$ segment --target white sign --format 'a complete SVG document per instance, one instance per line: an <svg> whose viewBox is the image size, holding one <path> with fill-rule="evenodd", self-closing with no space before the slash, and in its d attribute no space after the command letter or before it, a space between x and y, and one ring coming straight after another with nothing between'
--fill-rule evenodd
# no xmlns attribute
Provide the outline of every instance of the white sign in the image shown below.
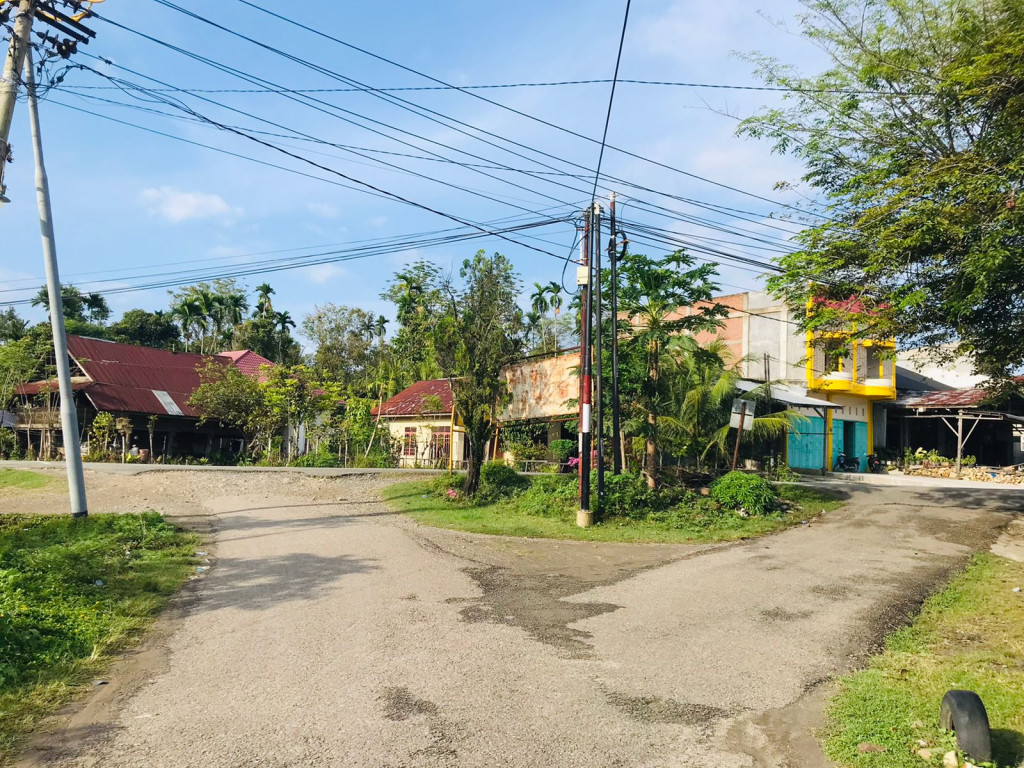
<svg viewBox="0 0 1024 768"><path fill-rule="evenodd" d="M741 420L742 415L742 430L747 431L753 429L753 422L755 415L756 405L755 401L745 400L737 398L733 402L730 423L730 427L736 429L740 428Z"/></svg>

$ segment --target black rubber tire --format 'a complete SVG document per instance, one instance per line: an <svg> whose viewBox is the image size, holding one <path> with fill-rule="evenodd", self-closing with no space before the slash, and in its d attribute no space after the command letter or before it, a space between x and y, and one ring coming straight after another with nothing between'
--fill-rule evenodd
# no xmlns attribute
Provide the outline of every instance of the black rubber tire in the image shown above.
<svg viewBox="0 0 1024 768"><path fill-rule="evenodd" d="M976 762L991 762L992 756L990 728L986 710L982 701L976 693L966 690L950 690L945 695L941 704L940 721L943 729L955 732L958 749Z"/></svg>

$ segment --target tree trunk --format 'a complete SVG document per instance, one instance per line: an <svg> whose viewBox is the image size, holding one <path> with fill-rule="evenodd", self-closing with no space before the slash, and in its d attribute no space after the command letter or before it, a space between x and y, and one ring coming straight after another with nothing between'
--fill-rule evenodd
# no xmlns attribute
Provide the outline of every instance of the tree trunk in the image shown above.
<svg viewBox="0 0 1024 768"><path fill-rule="evenodd" d="M652 342L649 348L649 376L651 383L653 396L647 413L648 433L646 440L644 466L643 473L648 487L652 490L656 488L657 456L657 449L655 438L657 427L657 416L653 409L657 396L657 387L659 375L659 354L656 342Z"/></svg>
<svg viewBox="0 0 1024 768"><path fill-rule="evenodd" d="M489 441L490 428L473 430L472 431L467 424L466 437L469 441L469 456L467 462L467 476L464 490L467 496L474 496L479 489L481 469L484 462L485 449Z"/></svg>

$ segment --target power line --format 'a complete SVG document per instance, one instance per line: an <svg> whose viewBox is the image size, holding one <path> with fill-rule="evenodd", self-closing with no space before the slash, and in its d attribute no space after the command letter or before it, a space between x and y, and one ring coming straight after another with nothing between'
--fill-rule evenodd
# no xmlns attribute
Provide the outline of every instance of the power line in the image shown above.
<svg viewBox="0 0 1024 768"><path fill-rule="evenodd" d="M463 92L472 97L573 136L594 143L598 140L475 93L365 49L263 7L249 0L237 0L242 4L311 33L449 88ZM809 211L698 175L614 146L607 145L612 150L686 176L766 202L827 220L831 217L813 211ZM219 26L165 0L153 0L158 3ZM313 65L309 65L327 75L330 71ZM263 47L270 49L270 47L257 43Z"/></svg>
<svg viewBox="0 0 1024 768"><path fill-rule="evenodd" d="M268 81L258 78L254 79L236 69L220 64L209 59L198 55L174 45L165 42L144 33L129 28L114 22L107 21L121 28L143 37L182 54L190 57L223 71L250 82L255 82L258 80L262 86L262 84L274 85L273 83L268 84ZM359 90L364 90L373 94L373 89L369 86L357 82L343 76L337 74L318 66L302 60L290 55L272 48L253 39L227 29L213 22L203 19L197 15L183 9L180 9L172 4L170 6L192 17L205 21L208 23L233 35L241 37L261 47L266 48L290 59L304 64L304 65L314 69L314 70L328 74L337 79L340 79L346 82L354 82L360 86ZM492 142L482 139L478 136L475 136L439 120L432 118L417 111L420 107L404 100L398 100L403 103L412 106L410 107L403 106L400 104L396 104L400 107L420 116L424 117L454 130L456 130L466 135L481 141L502 150L502 151L509 152L529 161L536 163L556 171L561 175L567 176L573 178L579 178L579 176L574 174L565 174L564 172L560 172L551 165L547 165L533 158L528 157L517 152L510 150L506 147L500 147ZM387 125L378 121L373 120L364 116L360 116L378 124L386 127L392 130L397 130L422 140L428 141L451 150L488 162L486 158L481 157L457 148L437 142L415 134L410 133L394 126ZM483 131L483 132L505 141L516 145L535 153L547 156L559 161L582 169L587 170L584 166L572 162L535 148L524 145L518 142ZM570 189L576 193L582 193L582 191L570 186L547 178L538 171L527 171L511 168L506 165L503 168L513 172L524 173L540 180ZM671 198L676 198L688 203L692 202L684 198L679 198L673 195L648 188L610 176L606 176L606 178L638 188L644 189L652 192L656 194L667 196ZM216 104L222 107L263 121L264 122L270 122L270 121L263 120L240 110L238 110L208 99L202 99L205 101ZM347 112L354 115L356 113L353 113L318 99L314 99L317 103L324 104L332 109ZM463 125L468 125L447 116L441 114L432 110L427 110L428 112L442 117L447 120L452 120ZM332 116L346 121L363 128L367 127L354 122L345 118L341 118L337 115L330 115ZM529 189L506 179L500 179L505 183L511 184L523 189ZM475 166L471 164L465 164L455 163L471 169ZM319 111L325 111L303 101L298 102L311 106ZM401 143L408 144L407 142L388 136L389 139L400 141ZM144 75L139 75L156 82L162 82ZM456 162L449 159L438 156L441 159L447 162ZM545 194L544 196L556 201L559 199ZM291 99L296 100L293 95L285 93L286 96ZM125 67L120 67L127 71L139 74ZM384 99L390 103L395 103L394 99ZM534 189L535 190L528 190L536 194L543 194ZM375 133L381 133L373 128L368 128ZM322 142L330 145L339 146L330 142ZM485 173L483 175L493 178L498 178ZM309 136L310 140L321 141L314 138ZM773 226L761 223L762 226L772 227ZM157 2L164 2L166 5L166 0L157 0ZM468 126L473 128L476 130L480 130L472 126ZM272 122L269 124L278 125ZM416 109L410 108L415 107ZM476 171L481 173L481 171Z"/></svg>
<svg viewBox="0 0 1024 768"><path fill-rule="evenodd" d="M250 276L303 268L400 252L414 248L426 248L483 238L492 234L500 237L505 233L513 233L567 221L562 218L527 223L490 232L472 232L422 240L412 240L384 245L363 246L358 248L333 250L301 257L292 257L247 264L234 270L222 271L183 270L147 275L146 279L161 278L152 282L112 288L104 291L107 295L174 287L189 284L197 281ZM0 307L30 304L33 299L19 299L0 303ZM86 289L112 281L100 281L82 285Z"/></svg>
<svg viewBox="0 0 1024 768"><path fill-rule="evenodd" d="M628 22L631 0L627 0L618 49L615 67L612 80L606 117L600 147L598 161L596 168L593 188L591 198L595 200L600 175L604 152L607 142L607 136L613 107L615 92Z"/></svg>
<svg viewBox="0 0 1024 768"><path fill-rule="evenodd" d="M927 92L869 90L745 85L717 83L706 83L617 78L619 84L765 92L802 93L845 95L922 96L933 95ZM613 83L613 78L589 79L491 84L419 86L381 86L374 89L383 92L484 90L551 87L582 85L600 85ZM288 88L278 89L210 88L166 88L171 92L227 94L292 92L297 93L332 93L363 92L364 88L349 87L345 88ZM95 90L110 89L104 86L66 86L74 89Z"/></svg>

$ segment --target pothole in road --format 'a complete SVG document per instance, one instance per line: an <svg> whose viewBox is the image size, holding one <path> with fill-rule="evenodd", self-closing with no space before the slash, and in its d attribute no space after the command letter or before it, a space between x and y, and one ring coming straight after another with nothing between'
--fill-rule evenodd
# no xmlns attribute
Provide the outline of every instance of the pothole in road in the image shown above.
<svg viewBox="0 0 1024 768"><path fill-rule="evenodd" d="M459 612L462 620L470 623L489 622L511 625L525 630L534 638L568 653L571 658L590 658L592 648L586 641L592 636L588 632L570 627L573 623L619 609L620 605L600 602L566 602L563 598L582 592L592 585L566 577L553 578L542 576L518 574L506 569L494 566L465 569L484 593Z"/></svg>

